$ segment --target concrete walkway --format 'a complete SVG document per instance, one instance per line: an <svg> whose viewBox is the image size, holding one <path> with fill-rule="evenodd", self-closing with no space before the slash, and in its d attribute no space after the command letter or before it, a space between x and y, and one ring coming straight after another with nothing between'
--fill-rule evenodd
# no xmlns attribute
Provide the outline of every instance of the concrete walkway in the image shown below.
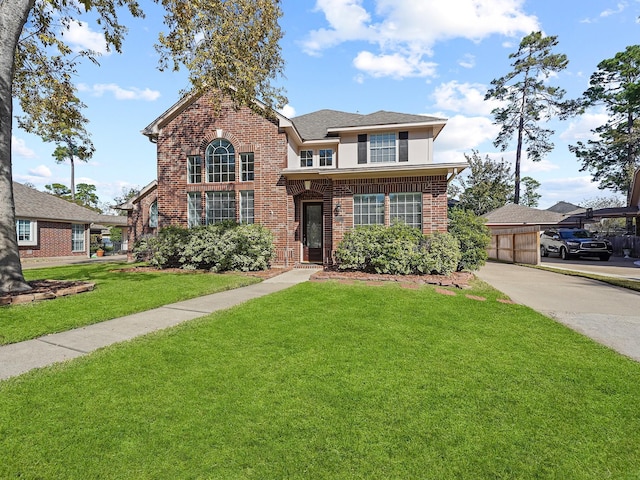
<svg viewBox="0 0 640 480"><path fill-rule="evenodd" d="M640 362L640 293L585 278L569 276L532 268L514 265L489 262L476 274L479 278L506 294L515 302L529 307L556 320L581 333L635 360Z"/></svg>
<svg viewBox="0 0 640 480"><path fill-rule="evenodd" d="M0 347L0 380L19 375L32 369L42 367L81 356L106 346L131 339L152 332L174 326L186 321L201 317L286 288L308 280L317 269L293 269L257 284L196 298L131 315L60 333L48 335L36 339Z"/></svg>

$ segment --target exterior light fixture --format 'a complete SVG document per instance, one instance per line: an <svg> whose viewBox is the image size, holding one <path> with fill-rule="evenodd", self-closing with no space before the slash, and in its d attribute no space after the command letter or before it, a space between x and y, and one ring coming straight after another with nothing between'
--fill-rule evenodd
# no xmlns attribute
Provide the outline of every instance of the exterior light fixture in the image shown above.
<svg viewBox="0 0 640 480"><path fill-rule="evenodd" d="M334 211L335 216L340 216L342 213L342 208L340 203L339 203L335 206Z"/></svg>

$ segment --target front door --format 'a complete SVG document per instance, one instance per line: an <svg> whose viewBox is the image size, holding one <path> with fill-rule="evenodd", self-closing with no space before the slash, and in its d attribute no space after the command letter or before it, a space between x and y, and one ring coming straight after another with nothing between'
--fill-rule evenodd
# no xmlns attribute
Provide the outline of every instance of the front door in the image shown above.
<svg viewBox="0 0 640 480"><path fill-rule="evenodd" d="M323 259L323 207L322 203L303 203L303 261L310 262L317 262L322 263Z"/></svg>

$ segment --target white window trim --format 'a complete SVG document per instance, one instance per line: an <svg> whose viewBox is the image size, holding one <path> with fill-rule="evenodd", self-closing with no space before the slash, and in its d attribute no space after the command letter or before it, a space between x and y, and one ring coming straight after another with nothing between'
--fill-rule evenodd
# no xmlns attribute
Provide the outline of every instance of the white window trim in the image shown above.
<svg viewBox="0 0 640 480"><path fill-rule="evenodd" d="M72 233L71 244L72 242L71 248L73 253L84 252L86 251L86 231L87 229L85 224L72 224ZM81 226L82 228L82 248L80 249L74 249L74 242L75 244L74 236L74 232L73 230L74 226Z"/></svg>
<svg viewBox="0 0 640 480"><path fill-rule="evenodd" d="M18 221L23 221L30 222L30 240L21 240L23 241L18 240L18 246L38 246L38 234L37 221L28 219L18 218L16 221L16 239L17 237L17 231Z"/></svg>

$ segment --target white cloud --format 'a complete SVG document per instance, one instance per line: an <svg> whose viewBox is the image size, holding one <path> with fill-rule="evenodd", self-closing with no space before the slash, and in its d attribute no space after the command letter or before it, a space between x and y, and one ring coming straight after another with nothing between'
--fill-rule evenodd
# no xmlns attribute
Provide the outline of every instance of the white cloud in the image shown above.
<svg viewBox="0 0 640 480"><path fill-rule="evenodd" d="M130 87L126 89L112 83L113 84L94 84L92 87L85 84L78 84L78 90L90 93L95 96L101 97L107 92L112 93L116 100L132 100L155 101L161 96L160 91L148 89L150 88L141 89L134 87Z"/></svg>
<svg viewBox="0 0 640 480"><path fill-rule="evenodd" d="M288 104L287 103L280 111L281 114L287 118L291 118L295 117L296 113L295 108Z"/></svg>
<svg viewBox="0 0 640 480"><path fill-rule="evenodd" d="M492 100L485 101L484 99L487 89L485 85L473 83L460 83L454 80L450 82L442 84L435 88L433 95L436 107L442 110L463 113L471 115L490 115L492 110L498 106L499 102Z"/></svg>
<svg viewBox="0 0 640 480"><path fill-rule="evenodd" d="M69 26L68 30L64 30L63 35L74 51L90 49L103 55L111 53L106 49L106 41L103 34L92 31L88 24L84 22L72 22Z"/></svg>
<svg viewBox="0 0 640 480"><path fill-rule="evenodd" d="M492 141L497 134L499 127L491 123L491 120L485 117L468 117L460 115L456 115L448 120L447 124L438 137L434 144L435 152L443 152L451 150L458 152L470 152L471 149L476 149L481 144L487 141Z"/></svg>
<svg viewBox="0 0 640 480"><path fill-rule="evenodd" d="M12 136L11 141L11 148L12 156L15 156L25 158L36 158L37 156L35 152L27 146L25 141L14 136Z"/></svg>
<svg viewBox="0 0 640 480"><path fill-rule="evenodd" d="M589 176L580 176L578 177L568 177L551 179L547 179L541 182L541 187L539 191L542 194L546 204L552 205L560 201L567 201L578 205L583 199L604 195L607 191L600 190L597 183L593 182Z"/></svg>
<svg viewBox="0 0 640 480"><path fill-rule="evenodd" d="M628 5L626 2L619 2L616 9L607 9L600 13L600 17L606 17L614 15L621 13L625 10Z"/></svg>
<svg viewBox="0 0 640 480"><path fill-rule="evenodd" d="M53 176L51 171L47 166L43 165L40 165L35 168L31 169L28 170L29 175L37 177L49 178Z"/></svg>
<svg viewBox="0 0 640 480"><path fill-rule="evenodd" d="M583 141L595 138L594 134L590 131L608 122L609 117L603 109L586 112L575 120L570 122L568 128L559 135L559 138L568 142Z"/></svg>
<svg viewBox="0 0 640 480"><path fill-rule="evenodd" d="M393 77L397 78L410 77L423 77L434 76L437 64L430 62L421 61L420 56L406 57L398 53L390 55L376 55L366 51L361 51L353 61L356 68L374 77Z"/></svg>
<svg viewBox="0 0 640 480"><path fill-rule="evenodd" d="M474 68L476 64L475 56L470 54L465 54L462 59L459 60L458 63L461 67L469 69Z"/></svg>
<svg viewBox="0 0 640 480"><path fill-rule="evenodd" d="M303 45L304 51L310 54L318 54L323 50L347 41L365 41L379 46L380 53L361 52L354 63L357 68L376 75L396 77L421 75L432 76L435 65L423 61L424 56L431 56L435 43L449 39L462 38L476 42L495 34L516 36L540 29L537 17L525 14L523 10L524 0L451 0L444 2L417 0L376 0L372 13L366 9L362 0L317 0L316 11L324 13L329 27L311 31ZM473 64L468 59L462 62L467 69ZM383 67L374 68L373 61L376 66L384 63ZM399 61L398 57L404 57L406 61Z"/></svg>

